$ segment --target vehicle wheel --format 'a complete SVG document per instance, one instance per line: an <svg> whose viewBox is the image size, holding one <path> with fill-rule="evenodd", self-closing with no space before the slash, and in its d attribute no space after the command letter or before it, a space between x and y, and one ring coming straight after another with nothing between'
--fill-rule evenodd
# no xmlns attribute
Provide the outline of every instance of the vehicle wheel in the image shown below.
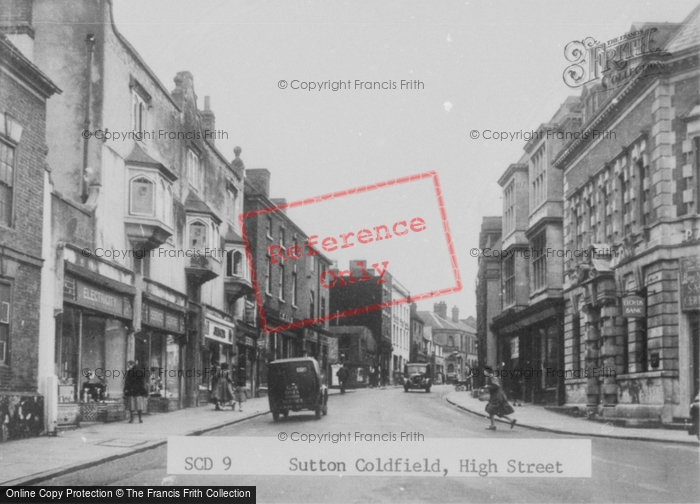
<svg viewBox="0 0 700 504"><path fill-rule="evenodd" d="M272 413L274 422L279 420L279 412L277 411L273 411Z"/></svg>
<svg viewBox="0 0 700 504"><path fill-rule="evenodd" d="M315 415L317 419L320 418L321 418L321 407L322 406L318 405L315 410Z"/></svg>
<svg viewBox="0 0 700 504"><path fill-rule="evenodd" d="M409 390L409 387L408 386L404 386L405 393L406 392L410 391Z"/></svg>
<svg viewBox="0 0 700 504"><path fill-rule="evenodd" d="M327 405L324 405L322 408L322 413L325 417L326 416L328 412L328 409Z"/></svg>
<svg viewBox="0 0 700 504"><path fill-rule="evenodd" d="M286 419L288 417L289 413L288 409L287 411L286 409L283 413L284 418Z"/></svg>
<svg viewBox="0 0 700 504"><path fill-rule="evenodd" d="M428 387L426 387L426 392L429 393L430 393L430 386Z"/></svg>

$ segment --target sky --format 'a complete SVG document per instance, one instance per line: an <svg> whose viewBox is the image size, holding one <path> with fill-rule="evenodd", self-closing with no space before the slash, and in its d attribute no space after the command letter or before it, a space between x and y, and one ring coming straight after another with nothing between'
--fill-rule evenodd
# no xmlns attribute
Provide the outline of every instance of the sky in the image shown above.
<svg viewBox="0 0 700 504"><path fill-rule="evenodd" d="M517 162L523 153L524 140L502 141L484 139L485 131L529 132L550 119L567 97L580 95L580 90L567 87L561 76L568 65L563 49L569 42L591 37L603 42L627 33L634 22L681 22L698 3L694 1L480 1L392 1L148 0L113 0L116 27L127 38L170 91L177 71L191 71L200 109L206 96L210 96L217 129L224 133L216 146L231 160L234 146L240 146L246 168L267 168L271 173L270 197L295 201L428 172L436 172L462 287L462 291L418 302L419 309L432 311L432 304L443 300L460 309L460 318L476 315L475 283L478 263L469 251L477 246L482 217L502 214L502 192L497 180L511 163ZM374 244L361 244L327 255L346 268L348 260L367 259L369 263L389 261L389 271L414 295L456 285L443 223L440 218L432 178L377 189L291 210L289 214L309 235L331 236L417 217L426 219L426 229ZM365 82L379 83L387 89L366 89ZM342 81L345 88L333 92L331 87ZM318 89L300 89L314 82ZM401 80L414 86L401 89Z"/></svg>

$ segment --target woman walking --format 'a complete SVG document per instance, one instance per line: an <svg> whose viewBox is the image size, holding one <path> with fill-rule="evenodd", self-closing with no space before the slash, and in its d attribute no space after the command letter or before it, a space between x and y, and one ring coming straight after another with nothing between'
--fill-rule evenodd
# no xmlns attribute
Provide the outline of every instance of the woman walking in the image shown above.
<svg viewBox="0 0 700 504"><path fill-rule="evenodd" d="M513 407L509 404L501 386L500 380L492 374L491 370L484 370L484 374L487 378L487 385L490 395L489 401L485 408L490 420L490 425L486 430L496 430L494 416L496 415L509 421L511 430L518 420L512 419L507 416L514 413Z"/></svg>
<svg viewBox="0 0 700 504"><path fill-rule="evenodd" d="M230 377L226 364L222 364L221 368L216 368L212 385L212 397L216 410L222 410L221 405L224 403L228 403L232 401L234 396L232 387L233 383Z"/></svg>
<svg viewBox="0 0 700 504"><path fill-rule="evenodd" d="M142 412L145 408L146 400L148 393L145 383L145 369L136 369L138 361L128 361L129 368L126 374L124 388L123 392L126 399L127 407L130 412L130 418L129 423L134 423L134 411L137 411L138 415L139 423L143 423L142 418Z"/></svg>

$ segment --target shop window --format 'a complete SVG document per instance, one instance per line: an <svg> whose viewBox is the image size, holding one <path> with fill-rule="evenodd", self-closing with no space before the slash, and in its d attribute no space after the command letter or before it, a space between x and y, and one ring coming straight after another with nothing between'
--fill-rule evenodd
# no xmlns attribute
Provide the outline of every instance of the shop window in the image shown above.
<svg viewBox="0 0 700 504"><path fill-rule="evenodd" d="M130 213L133 215L140 215L153 216L155 212L155 183L150 179L143 176L139 176L131 181L130 188L130 194L131 198L130 205Z"/></svg>
<svg viewBox="0 0 700 504"><path fill-rule="evenodd" d="M201 221L195 221L190 224L189 229L189 237L190 247L193 249L202 249L207 248L208 244L208 239L207 235L208 231L206 224Z"/></svg>
<svg viewBox="0 0 700 504"><path fill-rule="evenodd" d="M11 146L1 141L0 142L0 225L8 227L12 226L12 217L14 176L15 149Z"/></svg>
<svg viewBox="0 0 700 504"><path fill-rule="evenodd" d="M10 301L10 286L7 284L0 284L0 364L9 364L9 347L10 313L11 302Z"/></svg>
<svg viewBox="0 0 700 504"><path fill-rule="evenodd" d="M622 328L622 333L620 337L621 341L622 359L621 366L622 364L622 374L626 374L630 372L629 359L629 321L627 318L623 318Z"/></svg>

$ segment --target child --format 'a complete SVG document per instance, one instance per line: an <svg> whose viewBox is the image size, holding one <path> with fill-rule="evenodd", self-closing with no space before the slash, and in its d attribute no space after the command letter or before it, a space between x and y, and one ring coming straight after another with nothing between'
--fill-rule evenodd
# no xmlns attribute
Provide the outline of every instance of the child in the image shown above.
<svg viewBox="0 0 700 504"><path fill-rule="evenodd" d="M235 410L236 401L239 406L239 411L242 412L242 404L246 399L246 394L245 383L243 380L239 380L234 390L234 394L232 407L232 411L236 411Z"/></svg>

